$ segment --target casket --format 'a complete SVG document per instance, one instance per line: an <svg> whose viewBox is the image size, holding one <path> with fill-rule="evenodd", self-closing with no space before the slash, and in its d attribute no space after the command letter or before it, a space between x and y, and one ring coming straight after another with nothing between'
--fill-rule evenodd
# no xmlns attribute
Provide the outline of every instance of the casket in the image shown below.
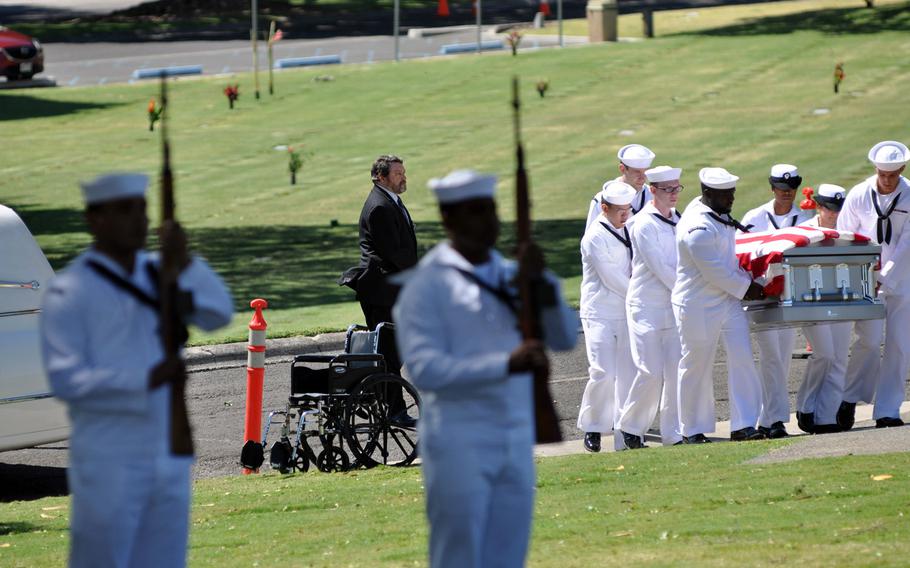
<svg viewBox="0 0 910 568"><path fill-rule="evenodd" d="M765 282L765 291L770 296L767 300L743 303L752 331L791 327L799 327L836 322L884 318L884 307L876 292L876 276L882 247L871 243L865 238L851 233L796 227L754 235L742 235L737 238L737 254L743 267L751 271L755 278Z"/></svg>

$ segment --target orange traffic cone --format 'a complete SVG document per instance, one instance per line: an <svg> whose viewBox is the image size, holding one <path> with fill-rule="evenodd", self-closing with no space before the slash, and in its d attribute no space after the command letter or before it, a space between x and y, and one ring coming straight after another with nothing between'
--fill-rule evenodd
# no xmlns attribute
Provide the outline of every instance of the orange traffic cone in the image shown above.
<svg viewBox="0 0 910 568"><path fill-rule="evenodd" d="M540 0L539 12L548 18L551 14L550 8L547 0Z"/></svg>
<svg viewBox="0 0 910 568"><path fill-rule="evenodd" d="M450 13L448 4L448 0L439 0L437 12L437 16L442 17L449 17Z"/></svg>

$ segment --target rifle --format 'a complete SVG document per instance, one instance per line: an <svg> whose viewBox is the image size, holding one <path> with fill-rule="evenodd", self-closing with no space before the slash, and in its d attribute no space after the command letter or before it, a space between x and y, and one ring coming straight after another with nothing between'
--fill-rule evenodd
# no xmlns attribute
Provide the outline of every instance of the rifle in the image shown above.
<svg viewBox="0 0 910 568"><path fill-rule="evenodd" d="M178 355L181 346L178 331L180 324L177 312L178 300L177 281L181 268L165 248L161 246L161 261L159 275L160 315L159 315L161 339L165 356ZM170 447L173 454L180 456L191 456L194 452L192 436L185 396L185 377L176 377L170 383ZM161 223L175 220L174 184L170 161L170 149L167 131L168 100L167 95L167 73L160 74L161 122L162 165L160 185L161 199Z"/></svg>
<svg viewBox="0 0 910 568"><path fill-rule="evenodd" d="M517 167L516 172L516 207L517 245L519 249L532 243L530 232L530 212L529 183L524 164L524 153L521 140L519 83L518 77L513 77L513 112ZM558 420L549 387L549 370L534 371L533 383L536 432L537 443L553 443L562 441ZM527 271L520 265L518 283L520 302L519 323L523 339L542 339L542 333L539 320L539 304L540 294L536 293L535 286L539 286L540 282L534 282Z"/></svg>

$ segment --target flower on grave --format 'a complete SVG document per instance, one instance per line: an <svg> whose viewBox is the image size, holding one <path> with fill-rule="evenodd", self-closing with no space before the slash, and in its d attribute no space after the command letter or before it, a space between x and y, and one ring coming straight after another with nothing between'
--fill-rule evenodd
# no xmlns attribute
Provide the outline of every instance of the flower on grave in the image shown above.
<svg viewBox="0 0 910 568"><path fill-rule="evenodd" d="M287 150L289 155L288 168L290 175L290 183L294 186L296 183L296 174L302 167L302 160L300 152L294 151L293 147L288 146Z"/></svg>
<svg viewBox="0 0 910 568"><path fill-rule="evenodd" d="M840 62L836 64L834 74L834 91L836 95L839 91L839 87L845 77L845 73L843 68L844 64Z"/></svg>
<svg viewBox="0 0 910 568"><path fill-rule="evenodd" d="M805 187L802 192L805 198L800 204L800 208L804 210L809 210L817 208L817 204L813 198L813 189L810 187Z"/></svg>
<svg viewBox="0 0 910 568"><path fill-rule="evenodd" d="M541 98L545 97L545 94L549 87L549 81L545 79L537 81L536 88Z"/></svg>
<svg viewBox="0 0 910 568"><path fill-rule="evenodd" d="M230 109L234 109L234 103L239 97L239 84L229 85L224 88L224 93L228 100Z"/></svg>
<svg viewBox="0 0 910 568"><path fill-rule="evenodd" d="M156 106L156 102L153 97L149 102L147 109L148 118L149 122L149 131L154 131L154 126L157 121L160 120L162 109Z"/></svg>
<svg viewBox="0 0 910 568"><path fill-rule="evenodd" d="M517 50L521 42L523 35L517 30L511 30L506 36L506 41L509 45L511 49L513 57L517 55Z"/></svg>

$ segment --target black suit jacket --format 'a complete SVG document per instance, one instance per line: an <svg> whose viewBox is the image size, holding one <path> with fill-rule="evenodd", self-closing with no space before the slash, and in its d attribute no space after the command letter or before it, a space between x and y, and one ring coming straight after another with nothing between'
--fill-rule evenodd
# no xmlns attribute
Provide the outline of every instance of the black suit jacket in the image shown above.
<svg viewBox="0 0 910 568"><path fill-rule="evenodd" d="M371 304L392 306L397 296L399 287L388 283L387 276L411 268L417 263L417 243L413 225L401 209L386 191L374 185L368 196L361 213L359 226L361 257L358 276L354 287L357 292L357 299Z"/></svg>

